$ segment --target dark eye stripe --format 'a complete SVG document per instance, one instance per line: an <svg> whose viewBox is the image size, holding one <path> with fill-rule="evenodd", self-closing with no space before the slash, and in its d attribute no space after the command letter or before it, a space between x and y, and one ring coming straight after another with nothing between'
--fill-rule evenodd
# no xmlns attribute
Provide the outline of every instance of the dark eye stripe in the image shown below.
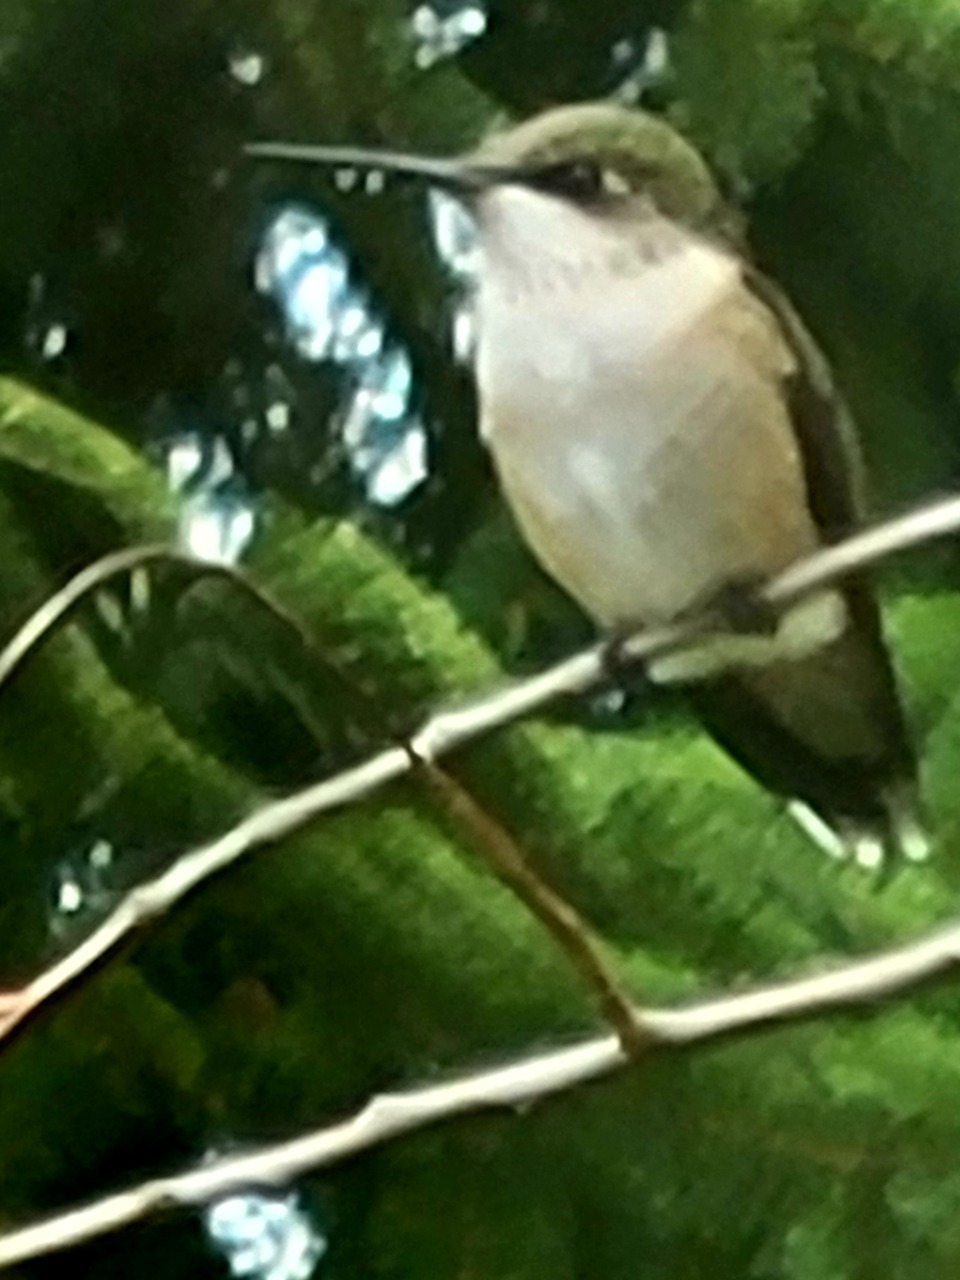
<svg viewBox="0 0 960 1280"><path fill-rule="evenodd" d="M604 193L604 176L601 166L592 160L581 158L542 166L531 170L527 178L529 185L552 194L576 201L588 201L600 198Z"/></svg>

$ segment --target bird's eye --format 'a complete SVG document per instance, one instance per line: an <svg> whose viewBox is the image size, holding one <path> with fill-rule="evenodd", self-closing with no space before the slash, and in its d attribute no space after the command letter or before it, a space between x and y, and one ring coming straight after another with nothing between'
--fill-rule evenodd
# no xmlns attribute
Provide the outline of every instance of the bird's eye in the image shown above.
<svg viewBox="0 0 960 1280"><path fill-rule="evenodd" d="M590 159L576 159L540 167L530 175L531 185L552 194L580 202L587 202L599 199L610 191L606 172L600 164Z"/></svg>

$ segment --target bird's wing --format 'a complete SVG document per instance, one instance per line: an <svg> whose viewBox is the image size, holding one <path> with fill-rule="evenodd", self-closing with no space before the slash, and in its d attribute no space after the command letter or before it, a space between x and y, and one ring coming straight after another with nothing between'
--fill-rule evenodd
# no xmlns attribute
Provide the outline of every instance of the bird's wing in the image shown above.
<svg viewBox="0 0 960 1280"><path fill-rule="evenodd" d="M893 787L911 787L915 768L890 661L883 641L877 606L866 578L854 574L843 585L853 624L827 651L798 663L776 664L762 670L736 672L689 688L690 695L705 723L728 750L773 789L804 798L829 818L842 814L876 820L887 806L883 798ZM744 282L762 305L790 354L783 376L791 424L801 451L810 511L825 543L840 539L861 521L863 510L863 467L851 417L833 385L829 367L800 318L777 286L752 267L744 268Z"/></svg>
<svg viewBox="0 0 960 1280"><path fill-rule="evenodd" d="M801 451L811 513L827 542L842 537L862 520L865 503L865 479L861 452L851 416L833 381L829 365L782 289L753 266L744 266L744 284L768 309L796 365L784 380L790 416Z"/></svg>

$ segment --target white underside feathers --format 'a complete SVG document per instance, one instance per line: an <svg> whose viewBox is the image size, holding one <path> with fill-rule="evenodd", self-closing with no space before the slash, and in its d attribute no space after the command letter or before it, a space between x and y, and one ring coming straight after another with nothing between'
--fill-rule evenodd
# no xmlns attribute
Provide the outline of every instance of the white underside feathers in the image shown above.
<svg viewBox="0 0 960 1280"><path fill-rule="evenodd" d="M785 613L774 635L728 634L713 637L701 644L653 661L647 674L652 681L663 684L701 680L740 667L757 667L806 657L839 638L847 623L847 610L842 598L837 592L826 592L810 598Z"/></svg>

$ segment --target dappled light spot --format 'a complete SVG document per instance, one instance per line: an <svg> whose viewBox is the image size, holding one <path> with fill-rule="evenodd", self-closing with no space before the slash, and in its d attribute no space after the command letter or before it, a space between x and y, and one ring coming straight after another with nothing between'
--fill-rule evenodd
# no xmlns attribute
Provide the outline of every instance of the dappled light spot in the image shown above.
<svg viewBox="0 0 960 1280"><path fill-rule="evenodd" d="M341 365L347 376L344 397L335 419L350 470L372 505L389 508L400 504L422 484L429 474L428 432L414 405L415 391L412 363L405 348L387 339L386 327L366 289L353 281L347 257L333 240L327 220L319 213L298 204L282 208L266 230L254 264L256 289L272 298L281 311L289 340L304 359Z"/></svg>
<svg viewBox="0 0 960 1280"><path fill-rule="evenodd" d="M431 3L420 4L413 12L410 24L415 47L414 60L417 67L424 71L437 63L455 56L487 31L488 19L486 8L475 0L431 0Z"/></svg>
<svg viewBox="0 0 960 1280"><path fill-rule="evenodd" d="M308 1280L328 1248L327 1240L310 1214L302 1207L296 1193L284 1196L250 1193L226 1197L210 1206L205 1215L206 1232L211 1241L225 1257L232 1275L238 1277L251 1277L255 1280Z"/></svg>

